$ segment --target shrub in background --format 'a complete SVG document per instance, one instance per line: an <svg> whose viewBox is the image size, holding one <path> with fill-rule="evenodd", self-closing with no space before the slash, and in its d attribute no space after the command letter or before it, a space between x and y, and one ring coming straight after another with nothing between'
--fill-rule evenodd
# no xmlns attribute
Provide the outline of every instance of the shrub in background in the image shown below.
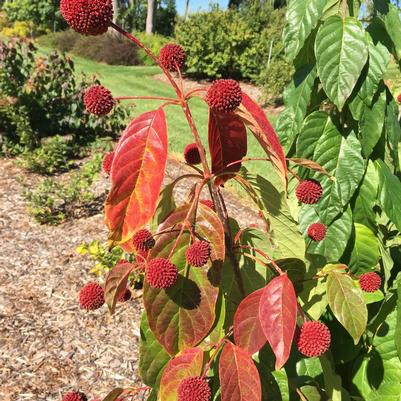
<svg viewBox="0 0 401 401"><path fill-rule="evenodd" d="M159 54L161 48L166 44L171 42L171 39L165 36L158 34L149 35L144 32L134 32L134 35L140 39L144 44L149 49L156 54ZM144 50L138 48L138 59L140 65L155 65L154 61L150 59L147 55Z"/></svg>

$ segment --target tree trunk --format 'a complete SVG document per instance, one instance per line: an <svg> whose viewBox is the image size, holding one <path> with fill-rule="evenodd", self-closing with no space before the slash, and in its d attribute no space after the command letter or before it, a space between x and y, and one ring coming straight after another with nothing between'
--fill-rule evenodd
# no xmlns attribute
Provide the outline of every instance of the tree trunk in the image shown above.
<svg viewBox="0 0 401 401"><path fill-rule="evenodd" d="M118 14L119 8L118 0L112 0L113 10L113 23L117 23Z"/></svg>
<svg viewBox="0 0 401 401"><path fill-rule="evenodd" d="M153 34L154 26L154 18L155 4L155 0L148 0L147 14L146 25L146 33L150 35Z"/></svg>
<svg viewBox="0 0 401 401"><path fill-rule="evenodd" d="M184 16L184 20L188 20L187 19L189 12L189 0L186 0L185 9Z"/></svg>

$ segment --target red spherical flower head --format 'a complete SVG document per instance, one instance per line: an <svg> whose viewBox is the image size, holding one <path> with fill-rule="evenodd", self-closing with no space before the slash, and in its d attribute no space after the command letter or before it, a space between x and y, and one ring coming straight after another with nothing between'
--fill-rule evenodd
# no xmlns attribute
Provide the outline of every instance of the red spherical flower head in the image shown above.
<svg viewBox="0 0 401 401"><path fill-rule="evenodd" d="M161 65L171 72L178 71L176 70L182 68L186 60L186 54L183 48L180 45L171 43L164 45L160 51L159 58Z"/></svg>
<svg viewBox="0 0 401 401"><path fill-rule="evenodd" d="M129 301L131 298L131 292L129 288L126 288L124 292L118 297L118 301L121 303L123 303Z"/></svg>
<svg viewBox="0 0 401 401"><path fill-rule="evenodd" d="M102 167L104 172L108 175L110 175L112 164L114 157L114 151L110 151L112 152L107 152L104 156L102 162Z"/></svg>
<svg viewBox="0 0 401 401"><path fill-rule="evenodd" d="M83 287L80 291L79 296L79 301L81 309L90 310L95 310L99 308L103 305L105 301L104 296L104 291L102 287L98 283L90 282Z"/></svg>
<svg viewBox="0 0 401 401"><path fill-rule="evenodd" d="M186 259L189 264L196 267L200 267L204 266L207 262L210 256L211 252L211 247L209 242L201 240L202 241L197 241L187 248L186 253Z"/></svg>
<svg viewBox="0 0 401 401"><path fill-rule="evenodd" d="M155 258L148 263L146 270L146 274L147 280L151 286L160 289L166 289L172 287L176 283L178 276L178 271L176 266L168 260L163 258Z"/></svg>
<svg viewBox="0 0 401 401"><path fill-rule="evenodd" d="M298 350L304 355L308 357L312 357L319 356L323 354L329 349L331 341L331 337L330 332L326 325L320 322L316 321L308 321L303 324L301 328L297 339L296 340Z"/></svg>
<svg viewBox="0 0 401 401"><path fill-rule="evenodd" d="M363 273L359 278L359 283L362 290L366 292L373 292L379 289L381 285L381 278L377 273L373 272Z"/></svg>
<svg viewBox="0 0 401 401"><path fill-rule="evenodd" d="M204 205L205 206L206 206L215 211L215 206L213 201L211 200L206 199L202 199L198 202Z"/></svg>
<svg viewBox="0 0 401 401"><path fill-rule="evenodd" d="M84 393L73 391L67 393L63 396L62 401L87 401L87 398Z"/></svg>
<svg viewBox="0 0 401 401"><path fill-rule="evenodd" d="M322 196L323 190L319 182L310 178L299 183L296 189L296 195L299 201L306 204L314 204L318 202Z"/></svg>
<svg viewBox="0 0 401 401"><path fill-rule="evenodd" d="M61 0L60 5L60 10L62 15L70 27L79 33L86 35L99 35L107 32L113 18L113 8L111 0Z"/></svg>
<svg viewBox="0 0 401 401"><path fill-rule="evenodd" d="M186 163L190 164L191 165L196 165L200 163L201 159L198 147L197 147L196 143L191 143L186 146L184 150L184 156Z"/></svg>
<svg viewBox="0 0 401 401"><path fill-rule="evenodd" d="M321 241L325 238L327 229L325 225L321 223L312 223L308 228L307 233L310 239L317 242Z"/></svg>
<svg viewBox="0 0 401 401"><path fill-rule="evenodd" d="M96 115L101 116L108 114L113 108L115 103L112 94L109 90L104 87L100 85L94 85L86 90L83 97L84 104L86 109L91 113Z"/></svg>
<svg viewBox="0 0 401 401"><path fill-rule="evenodd" d="M397 100L400 104L401 102L401 92L397 97Z"/></svg>
<svg viewBox="0 0 401 401"><path fill-rule="evenodd" d="M178 401L210 401L211 397L211 391L209 385L206 380L200 377L192 377L182 380L178 389Z"/></svg>
<svg viewBox="0 0 401 401"><path fill-rule="evenodd" d="M232 112L241 104L242 100L242 92L239 84L237 81L230 79L220 79L213 82L213 83L209 88L206 95L206 101L211 109L223 112Z"/></svg>
<svg viewBox="0 0 401 401"><path fill-rule="evenodd" d="M141 229L135 233L132 240L135 247L137 251L147 251L153 248L155 244L155 241L152 234L149 230L145 229Z"/></svg>

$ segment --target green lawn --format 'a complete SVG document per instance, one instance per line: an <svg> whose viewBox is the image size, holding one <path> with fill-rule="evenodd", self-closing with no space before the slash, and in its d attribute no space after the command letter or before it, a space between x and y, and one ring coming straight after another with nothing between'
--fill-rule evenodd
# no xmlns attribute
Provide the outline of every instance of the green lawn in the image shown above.
<svg viewBox="0 0 401 401"><path fill-rule="evenodd" d="M151 78L156 74L160 73L159 67L143 67L113 66L95 62L79 57L72 55L78 76L82 73L89 75L96 75L103 85L112 90L114 96L151 96L174 97L174 92L170 86ZM167 106L166 111L168 122L169 146L170 152L182 159L182 153L183 149L187 143L193 142L193 137L189 129L184 115L180 107L176 106ZM207 146L207 123L208 119L207 108L205 104L202 100L196 98L191 100L191 110L204 144ZM140 114L158 107L162 102L158 101L138 100L133 107L133 116ZM252 135L249 135L248 148L248 157L259 157L264 155L259 145ZM246 165L252 169L257 169L261 174L263 171L263 162L253 162ZM45 54L50 51L45 48L40 48L40 53ZM270 116L273 124L277 118Z"/></svg>

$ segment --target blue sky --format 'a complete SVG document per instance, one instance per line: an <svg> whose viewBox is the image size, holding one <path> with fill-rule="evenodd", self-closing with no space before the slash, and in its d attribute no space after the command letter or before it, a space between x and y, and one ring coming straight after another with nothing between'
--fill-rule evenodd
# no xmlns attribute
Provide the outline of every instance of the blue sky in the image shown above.
<svg viewBox="0 0 401 401"><path fill-rule="evenodd" d="M199 9L208 9L209 4L209 0L190 0L189 3L190 11L196 11ZM186 0L176 0L176 5L178 13L182 15L184 11ZM228 3L228 0L214 0L213 2L217 3L222 7L226 7Z"/></svg>

